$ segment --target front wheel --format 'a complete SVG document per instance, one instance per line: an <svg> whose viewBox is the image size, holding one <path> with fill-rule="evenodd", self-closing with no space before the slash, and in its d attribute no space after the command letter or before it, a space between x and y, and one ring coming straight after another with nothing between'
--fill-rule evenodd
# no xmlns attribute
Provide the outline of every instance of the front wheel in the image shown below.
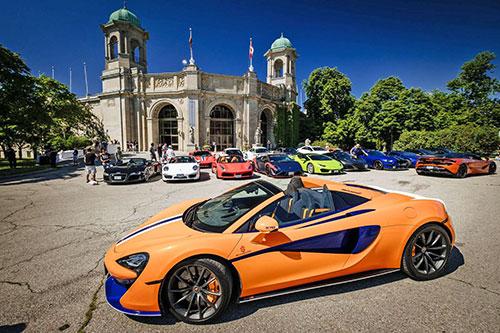
<svg viewBox="0 0 500 333"><path fill-rule="evenodd" d="M378 170L382 170L384 169L383 164L382 162L377 160L377 161L374 162L374 168Z"/></svg>
<svg viewBox="0 0 500 333"><path fill-rule="evenodd" d="M213 321L222 314L229 304L231 300L233 285L231 273L227 267L219 262L211 259L195 259L186 261L177 266L169 276L162 289L164 302L166 301L169 310L177 319L190 324L201 324Z"/></svg>
<svg viewBox="0 0 500 333"><path fill-rule="evenodd" d="M459 167L458 172L457 170L456 177L459 178L465 178L467 174L467 166L465 164L461 164Z"/></svg>
<svg viewBox="0 0 500 333"><path fill-rule="evenodd" d="M488 173L490 174L494 174L496 171L496 164L495 162L491 162L489 166L489 170Z"/></svg>
<svg viewBox="0 0 500 333"><path fill-rule="evenodd" d="M311 163L307 165L307 172L310 174L314 174L314 167Z"/></svg>
<svg viewBox="0 0 500 333"><path fill-rule="evenodd" d="M416 230L409 240L405 248L403 255L401 269L411 278L417 280L428 280L436 278L443 275L446 264L450 256L452 247L450 238L444 228L436 224L427 224Z"/></svg>

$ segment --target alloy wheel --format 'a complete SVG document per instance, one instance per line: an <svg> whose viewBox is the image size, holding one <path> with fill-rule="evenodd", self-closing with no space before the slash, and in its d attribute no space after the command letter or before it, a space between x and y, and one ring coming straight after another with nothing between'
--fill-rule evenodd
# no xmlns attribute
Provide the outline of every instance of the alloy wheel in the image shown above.
<svg viewBox="0 0 500 333"><path fill-rule="evenodd" d="M383 166L382 162L378 161L375 161L374 165L375 167L375 169L380 170L384 169L383 168Z"/></svg>
<svg viewBox="0 0 500 333"><path fill-rule="evenodd" d="M314 172L314 166L312 164L308 164L307 167L307 169L308 173L313 174Z"/></svg>
<svg viewBox="0 0 500 333"><path fill-rule="evenodd" d="M489 174L494 174L496 171L496 164L497 163L494 162L490 163L489 168Z"/></svg>
<svg viewBox="0 0 500 333"><path fill-rule="evenodd" d="M421 274L425 275L429 275L441 270L447 261L448 251L448 246L447 241L442 231L435 229L423 230L415 239L413 244L411 261L415 270Z"/></svg>
<svg viewBox="0 0 500 333"><path fill-rule="evenodd" d="M218 309L221 305L223 293L220 282L215 274L209 269L200 265L190 264L179 268L173 273L169 281L167 292L170 305L173 310L181 317L195 321L208 319L216 314Z"/></svg>

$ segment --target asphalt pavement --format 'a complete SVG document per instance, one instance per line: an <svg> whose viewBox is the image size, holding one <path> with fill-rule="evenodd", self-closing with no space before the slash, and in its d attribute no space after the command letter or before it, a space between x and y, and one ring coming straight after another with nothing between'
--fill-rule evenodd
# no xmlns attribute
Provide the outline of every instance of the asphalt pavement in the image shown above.
<svg viewBox="0 0 500 333"><path fill-rule="evenodd" d="M200 182L168 184L159 180L142 184L111 186L104 183L94 186L86 185L82 169L68 167L54 172L0 181L0 332L185 332L220 331L268 332L331 331L464 332L477 331L498 332L500 325L500 178L498 174L460 179L418 176L414 170L354 172L325 178L341 181L351 181L438 198L445 201L457 232L457 243L445 276L433 281L415 282L399 272L363 281L233 306L219 322L211 325L193 326L177 322L170 316L163 318L144 318L128 317L110 308L105 301L103 286L104 275L102 259L109 246L128 231L165 207L195 197L215 196L245 181L219 181L207 171ZM284 188L289 180L269 180ZM102 168L97 175L102 181Z"/></svg>

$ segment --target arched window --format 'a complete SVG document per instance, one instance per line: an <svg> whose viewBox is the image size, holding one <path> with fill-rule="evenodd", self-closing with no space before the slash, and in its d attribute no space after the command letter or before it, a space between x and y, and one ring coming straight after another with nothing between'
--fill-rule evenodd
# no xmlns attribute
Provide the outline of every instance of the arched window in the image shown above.
<svg viewBox="0 0 500 333"><path fill-rule="evenodd" d="M280 78L278 77L283 77L283 62L281 59L277 59L274 63L274 71L275 77Z"/></svg>
<svg viewBox="0 0 500 333"><path fill-rule="evenodd" d="M178 141L178 130L177 111L173 105L168 104L161 109L158 115L159 129L159 143L162 144L166 143L168 145L172 145L173 150L179 150Z"/></svg>
<svg viewBox="0 0 500 333"><path fill-rule="evenodd" d="M136 63L139 63L140 61L140 52L141 50L139 42L136 40L132 40L131 43L131 49L132 61Z"/></svg>
<svg viewBox="0 0 500 333"><path fill-rule="evenodd" d="M109 43L110 55L110 59L116 59L118 56L118 40L116 36L112 36Z"/></svg>
<svg viewBox="0 0 500 333"><path fill-rule="evenodd" d="M267 112L270 112L266 109L261 112L260 121L260 125L262 133L261 136L261 142L263 146L266 146L267 145L268 137L268 121Z"/></svg>
<svg viewBox="0 0 500 333"><path fill-rule="evenodd" d="M234 116L232 111L227 107L223 105L217 105L211 110L210 117L210 144L215 143L219 151L230 147L234 147Z"/></svg>

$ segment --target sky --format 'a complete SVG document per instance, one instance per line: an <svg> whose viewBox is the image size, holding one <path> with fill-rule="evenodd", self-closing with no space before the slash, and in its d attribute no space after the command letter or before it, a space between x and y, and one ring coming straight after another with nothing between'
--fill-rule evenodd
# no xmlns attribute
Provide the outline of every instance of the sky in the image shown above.
<svg viewBox="0 0 500 333"><path fill-rule="evenodd" d="M358 97L380 79L393 75L399 77L407 87L419 87L427 90L446 89L446 83L457 75L462 64L484 50L490 50L500 56L500 1L379 0L375 1L347 0L343 1L239 0L170 1L166 0L127 0L127 8L137 15L150 36L147 46L148 73L176 72L182 69L182 59L189 59L188 30L192 26L194 55L197 65L206 72L236 75L243 75L248 67L248 52L249 36L253 37L255 69L260 80L266 81L266 62L263 56L273 41L283 33L292 43L299 55L297 63L297 81L300 86L314 68L326 66L336 67L351 79L353 95ZM18 0L14 1L0 0L0 43L21 55L35 75L42 72L49 76L53 65L56 79L68 85L70 66L73 73L73 92L81 96L85 94L83 62L87 63L89 90L92 95L101 91L100 75L104 67L104 42L100 24L107 23L110 13L124 6L121 0L50 0L38 1ZM493 76L500 78L497 71ZM494 64L500 65L498 58Z"/></svg>

